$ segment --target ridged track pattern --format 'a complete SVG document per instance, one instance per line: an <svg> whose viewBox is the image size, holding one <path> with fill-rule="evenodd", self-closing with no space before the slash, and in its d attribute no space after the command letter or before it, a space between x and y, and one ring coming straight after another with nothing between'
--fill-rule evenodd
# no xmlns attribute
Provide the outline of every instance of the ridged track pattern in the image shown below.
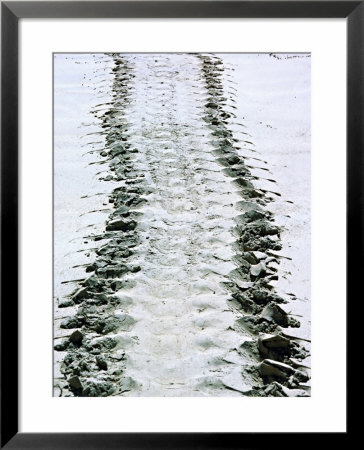
<svg viewBox="0 0 364 450"><path fill-rule="evenodd" d="M104 234L90 237L102 244L96 249L96 258L86 269L91 275L80 283L67 304L78 304L77 313L65 319L60 326L72 330L70 337L57 346L55 350L67 351L62 368L65 378L62 392L66 395L96 396L115 395L167 396L232 395L308 395L298 386L308 378L297 362L306 352L282 328L300 325L280 307L285 300L275 294L271 281L277 277L275 266L279 261L274 252L280 249L279 228L274 225L274 217L263 208L276 194L255 188L248 164L239 152L239 141L254 146L243 125L235 121L233 88L224 86L223 77L225 69L220 59L212 55L114 55L112 94L113 100L99 119L106 145L98 154L110 169L99 179L114 182L116 186L108 198L113 210L107 219ZM292 355L296 358L296 368L292 363Z"/></svg>

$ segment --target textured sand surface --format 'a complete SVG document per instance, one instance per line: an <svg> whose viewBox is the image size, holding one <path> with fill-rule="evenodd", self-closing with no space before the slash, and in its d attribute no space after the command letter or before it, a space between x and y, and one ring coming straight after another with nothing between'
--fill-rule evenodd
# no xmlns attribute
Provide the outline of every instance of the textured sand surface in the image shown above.
<svg viewBox="0 0 364 450"><path fill-rule="evenodd" d="M267 55L201 55L191 54L107 55L55 55L54 214L54 278L55 396L309 396L309 353L310 325L310 202L309 161L310 140L309 92L310 60L307 56Z"/></svg>

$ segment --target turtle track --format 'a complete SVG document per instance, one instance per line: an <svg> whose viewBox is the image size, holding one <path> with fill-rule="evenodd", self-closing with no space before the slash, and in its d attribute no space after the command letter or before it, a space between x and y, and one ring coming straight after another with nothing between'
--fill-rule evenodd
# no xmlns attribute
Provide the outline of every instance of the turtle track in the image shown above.
<svg viewBox="0 0 364 450"><path fill-rule="evenodd" d="M241 142L254 146L248 134L243 130L243 138L237 139L231 128L244 125L235 121L236 115L232 112L228 112L226 106L231 111L234 107L231 103L235 93L226 96L222 80L224 69L222 60L215 56L207 56L199 55L205 80L208 96L203 119L208 123L214 137L213 144L216 149L214 152L226 175L232 178L243 200L236 205L242 213L235 217L236 225L235 260L238 267L230 273L230 281L224 284L230 289L232 297L231 303L244 314L237 320L235 329L246 331L254 337L252 341L247 341L239 347L239 352L247 358L252 357L256 360L255 364L244 367L247 371L257 374L263 380L263 387L254 387L244 395L259 396L285 396L289 395L306 396L310 389L304 384L310 379L304 365L300 363L308 354L307 350L302 346L300 340L286 333L285 329L291 327L299 327L300 323L281 307L288 301L275 293L273 282L278 280L279 251L282 247L280 241L280 228L274 224L274 216L264 207L280 193L259 189L254 186L254 178L245 162L246 158L240 154Z"/></svg>
<svg viewBox="0 0 364 450"><path fill-rule="evenodd" d="M101 171L99 181L114 181L120 183L109 196L109 203L114 207L106 222L104 234L98 235L88 235L88 239L102 244L95 249L96 256L93 262L85 266L86 272L92 274L83 281L67 300L60 303L59 307L77 306L77 313L61 321L60 328L73 330L70 336L54 348L59 351L68 351L63 361L62 371L68 382L61 387L64 395L87 396L102 396L119 395L132 387L132 381L123 376L125 349L132 339L119 334L128 331L134 326L135 320L127 313L127 309L132 300L126 295L116 295L121 288L129 288L135 283L133 277L141 268L129 261L138 243L138 237L135 230L138 216L137 207L143 202L142 187L134 184L139 178L133 173L133 156L138 151L128 143L128 123L125 113L133 88L133 81L132 67L121 58L114 58L112 96L114 100L100 117L102 130L98 133L104 137L105 148L98 150L99 155L108 165L108 171L105 177Z"/></svg>
<svg viewBox="0 0 364 450"><path fill-rule="evenodd" d="M300 324L284 310L285 299L275 294L274 283L278 277L280 230L274 223L274 217L264 208L278 194L256 188L249 167L250 158L243 156L240 145L255 147L242 122L238 124L234 110L234 89L224 78L226 72L221 59L213 55L112 55L112 100L99 115L95 108L94 115L100 122L100 134L106 146L96 151L98 164L104 169L99 175L100 182L113 182L116 186L109 195L111 211L102 234L86 236L96 243L94 260L84 268L87 274L69 298L61 300L59 307L75 307L76 313L65 318L60 327L71 331L68 337L55 345L55 350L65 352L62 364L62 395L87 396L131 395L150 396L234 395L265 396L309 395L304 383L309 379L300 363L308 353L297 339L289 336L286 329Z"/></svg>

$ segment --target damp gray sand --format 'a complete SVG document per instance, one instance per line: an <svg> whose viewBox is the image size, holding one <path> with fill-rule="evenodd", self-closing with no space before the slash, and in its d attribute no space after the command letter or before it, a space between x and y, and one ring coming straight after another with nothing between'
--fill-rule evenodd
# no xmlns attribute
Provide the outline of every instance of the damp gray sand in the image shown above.
<svg viewBox="0 0 364 450"><path fill-rule="evenodd" d="M300 334L300 318L292 313L292 304L299 301L294 293L280 290L282 260L287 268L293 259L285 253L285 227L273 205L283 199L275 175L238 105L237 83L234 79L234 64L213 54L109 55L57 55L55 65L55 351L54 396L310 396L308 333ZM86 100L80 102L79 123L57 124L57 118L65 115L63 108L71 107L72 91L75 97L85 95ZM72 83L61 84L61 70L73 72ZM68 195L77 199L77 210L65 201Z"/></svg>

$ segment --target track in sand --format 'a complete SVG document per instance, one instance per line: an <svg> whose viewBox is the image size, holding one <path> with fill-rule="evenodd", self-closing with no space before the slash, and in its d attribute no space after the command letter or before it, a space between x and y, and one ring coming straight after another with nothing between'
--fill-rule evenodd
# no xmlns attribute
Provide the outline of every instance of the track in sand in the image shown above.
<svg viewBox="0 0 364 450"><path fill-rule="evenodd" d="M77 269L85 274L76 280L61 280L69 289L59 290L55 310L55 360L56 364L54 396L309 396L309 376L303 361L308 353L303 341L289 333L300 325L285 307L288 300L277 293L275 287L278 281L282 231L267 206L279 196L275 182L254 144L254 137L237 115L235 103L236 87L230 77L230 70L218 56L210 54L158 54L138 55L108 54L97 57L94 62L102 65L92 80L99 93L107 91L108 101L93 106L93 131L87 134L90 163L103 195L103 204L86 216L96 213L96 228L91 222L82 231L84 263ZM260 179L271 188L259 188Z"/></svg>

